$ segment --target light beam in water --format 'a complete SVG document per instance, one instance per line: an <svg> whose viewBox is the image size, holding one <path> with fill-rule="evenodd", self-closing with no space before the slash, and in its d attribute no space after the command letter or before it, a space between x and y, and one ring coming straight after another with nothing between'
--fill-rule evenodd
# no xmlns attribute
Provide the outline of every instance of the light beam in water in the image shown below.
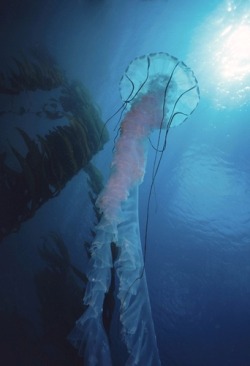
<svg viewBox="0 0 250 366"><path fill-rule="evenodd" d="M245 1L235 0L225 2L212 13L207 19L203 20L201 25L195 33L188 61L197 71L202 94L206 94L211 102L220 108L232 108L245 106L249 104L250 96L250 3Z"/></svg>

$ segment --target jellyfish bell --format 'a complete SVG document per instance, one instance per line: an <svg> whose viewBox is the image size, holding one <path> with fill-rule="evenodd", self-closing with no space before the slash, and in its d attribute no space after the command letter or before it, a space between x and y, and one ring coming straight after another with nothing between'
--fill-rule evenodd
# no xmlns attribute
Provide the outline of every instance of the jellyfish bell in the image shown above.
<svg viewBox="0 0 250 366"><path fill-rule="evenodd" d="M173 126L181 124L192 112L197 106L199 99L199 93L198 84L192 70L176 58L166 53L161 52L142 56L133 60L127 68L120 82L120 92L122 100L129 105L129 108L139 101L143 102L142 96L150 98L153 104L150 115L155 117L155 128L166 128L169 123ZM180 114L173 116L175 112L181 112ZM147 108L142 102L141 107ZM161 126L157 126L157 123L161 123Z"/></svg>
<svg viewBox="0 0 250 366"><path fill-rule="evenodd" d="M121 335L121 341L125 344L127 352L125 359L119 360L119 364L130 365L156 366L161 364L158 352L144 268L144 261L140 237L138 213L138 188L144 177L146 166L148 147L148 138L153 130L158 129L160 134L164 133L164 143L161 147L159 137L155 151L162 154L166 146L166 140L169 128L181 124L193 111L199 102L199 91L196 79L192 71L182 62L166 53L155 53L137 58L129 64L120 82L120 93L126 109L120 128L120 136L116 143L111 165L111 174L105 187L98 197L96 204L102 214L100 221L95 228L96 234L91 247L91 256L89 264L88 282L84 297L84 303L87 307L70 335L70 339L73 345L77 347L84 356L85 361L88 366L101 365L107 366L112 365L113 351L110 335L104 325L102 318L105 297L111 286L111 274L115 273L116 279L115 297L119 315L118 323ZM112 257L111 245L115 245L118 249L116 258ZM155 164L153 175L154 180L160 163L161 157Z"/></svg>

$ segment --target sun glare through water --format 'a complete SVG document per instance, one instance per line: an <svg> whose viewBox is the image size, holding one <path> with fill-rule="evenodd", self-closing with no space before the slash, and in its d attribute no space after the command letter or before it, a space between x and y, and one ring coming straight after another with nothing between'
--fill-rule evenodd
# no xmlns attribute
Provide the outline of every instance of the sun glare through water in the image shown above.
<svg viewBox="0 0 250 366"><path fill-rule="evenodd" d="M220 65L222 77L228 79L229 77L231 81L239 81L243 80L250 75L250 25L240 25L237 27L231 26L227 27L221 35L221 42L223 46L216 55L217 59L221 61Z"/></svg>
<svg viewBox="0 0 250 366"><path fill-rule="evenodd" d="M250 2L246 1L226 1L213 12L202 24L197 30L189 57L190 59L189 63L196 72L199 80L202 92L219 108L232 108L245 106L250 103L250 6Z"/></svg>

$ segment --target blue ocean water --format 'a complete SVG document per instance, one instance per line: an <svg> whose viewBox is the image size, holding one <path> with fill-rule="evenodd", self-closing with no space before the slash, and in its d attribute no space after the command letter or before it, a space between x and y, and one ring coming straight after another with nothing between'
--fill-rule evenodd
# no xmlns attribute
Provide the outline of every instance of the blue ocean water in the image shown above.
<svg viewBox="0 0 250 366"><path fill-rule="evenodd" d="M21 3L13 1L10 5L1 4L1 67L5 69L13 55L32 46L46 46L55 57L71 79L81 80L90 92L105 122L120 106L119 81L130 61L140 55L162 51L175 56L193 69L199 83L201 99L197 109L182 125L170 130L166 148L156 180L150 206L148 233L146 248L146 272L158 346L162 364L168 366L250 366L250 263L250 175L249 164L250 58L249 29L250 1L236 1L133 0L99 0L31 2L27 0ZM61 233L73 263L84 272L88 264L83 242L90 239L90 231L94 225L92 206L88 199L85 172L80 172L66 186L60 194L41 207L33 218L22 225L20 230L4 239L0 247L0 284L2 301L1 310L7 308L20 316L1 317L0 363L7 366L22 365L77 365L82 363L70 353L67 359L61 357L61 345L56 344L42 331L41 304L33 276L45 266L38 251L45 236L52 231ZM109 123L110 140L93 160L107 180L116 132L112 131L119 118L115 118ZM151 172L154 154L152 148L149 152L147 173L140 189L140 212L141 236L144 237L148 194L152 178ZM13 130L19 120L13 116L3 116L1 123L1 143L4 149L9 140L22 147ZM22 124L32 136L51 128L49 124L37 127L30 123L31 116ZM27 100L32 97L35 105L37 96L29 95Z"/></svg>

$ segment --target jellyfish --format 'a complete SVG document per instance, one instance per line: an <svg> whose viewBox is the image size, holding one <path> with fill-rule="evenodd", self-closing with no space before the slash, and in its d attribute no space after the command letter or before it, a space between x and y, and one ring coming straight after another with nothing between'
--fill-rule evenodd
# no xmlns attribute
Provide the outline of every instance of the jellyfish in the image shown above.
<svg viewBox="0 0 250 366"><path fill-rule="evenodd" d="M115 298L118 309L119 334L126 350L126 358L119 365L157 366L161 364L158 351L145 273L143 249L140 237L138 209L138 189L143 180L146 167L148 149L151 133L155 130L159 131L155 148L155 157L152 178L151 191L166 145L169 128L180 124L193 112L199 102L199 91L197 81L191 69L176 58L166 53L161 52L146 55L136 58L130 63L120 81L120 92L123 103L124 114L119 128L120 132L115 147L112 160L110 176L105 187L98 197L96 203L102 215L100 220L95 229L96 234L91 247L91 256L87 275L88 282L83 301L86 309L79 319L69 337L71 342L79 351L84 358L85 364L89 366L107 366L115 364L111 344L111 340L103 321L103 309L106 296L115 283ZM112 255L114 246L116 250L116 255Z"/></svg>

